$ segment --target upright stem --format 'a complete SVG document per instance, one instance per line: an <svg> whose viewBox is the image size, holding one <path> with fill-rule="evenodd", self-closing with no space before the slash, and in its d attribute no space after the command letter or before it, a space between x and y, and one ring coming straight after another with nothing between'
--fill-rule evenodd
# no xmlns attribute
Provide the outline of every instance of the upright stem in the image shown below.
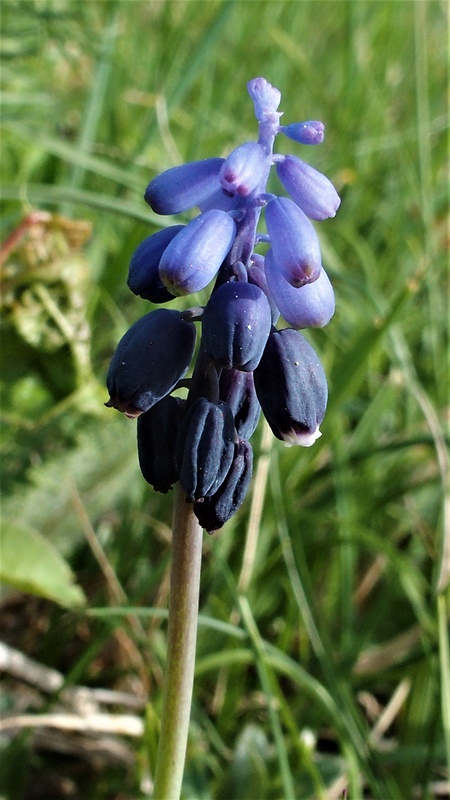
<svg viewBox="0 0 450 800"><path fill-rule="evenodd" d="M200 575L203 533L193 512L192 504L186 502L186 496L178 483L175 488L173 526L172 560L170 586L167 658L160 737L158 747L153 800L179 800L184 769L192 696L198 615Z"/></svg>

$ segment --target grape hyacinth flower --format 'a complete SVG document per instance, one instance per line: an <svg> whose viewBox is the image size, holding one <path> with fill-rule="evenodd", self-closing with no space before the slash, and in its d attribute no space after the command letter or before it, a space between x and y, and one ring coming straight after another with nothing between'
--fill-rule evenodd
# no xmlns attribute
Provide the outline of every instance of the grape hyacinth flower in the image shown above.
<svg viewBox="0 0 450 800"><path fill-rule="evenodd" d="M318 356L299 330L325 326L334 314L334 291L323 265L315 222L334 216L341 201L329 179L295 155L274 154L274 143L279 134L300 145L318 145L324 140L324 125L317 120L280 125L280 92L261 76L246 84L258 125L258 139L238 145L226 158L209 158L170 168L153 179L145 190L145 200L156 214L173 215L193 210L193 215L150 235L137 248L129 264L128 285L133 293L154 304L166 304L205 289L214 281L207 303L182 311L156 308L136 322L120 340L109 367L107 382L110 398L106 404L137 420L138 460L144 479L157 491L166 493L174 486L174 503L167 653L162 717L153 789L154 798L179 798L185 760L194 671L203 527L209 534L222 527L242 506L251 480L253 456L250 440L262 412L275 436L288 445L310 446L318 439L327 404L327 380ZM267 187L272 167L289 197L274 195ZM185 400L172 393L180 388L188 389ZM202 333L194 363L197 326ZM267 233L257 229L263 213Z"/></svg>
<svg viewBox="0 0 450 800"><path fill-rule="evenodd" d="M334 291L322 264L319 240L312 222L334 216L341 202L330 180L297 156L273 153L277 134L303 145L321 144L325 128L319 120L280 125L280 92L262 77L247 83L259 128L257 141L241 143L225 158L209 158L170 168L150 181L144 198L156 214L177 214L196 207L200 212L185 224L172 225L147 237L136 250L129 266L128 287L136 294L158 305L203 289L216 277L215 285L205 308L186 312L155 310L136 323L122 339L111 362L107 382L111 397L108 403L131 417L144 415L138 427L139 460L144 476L157 490L165 491L179 479L200 521L228 519L225 508L233 514L244 498L243 485L249 485L248 451L246 444L262 411L276 436L289 444L311 445L320 434L318 427L325 413L327 390L325 376L317 355L298 330L325 326L334 314ZM189 385L188 402L172 404L167 401L187 371L194 352L196 322L202 327L202 345ZM289 197L276 196L266 189L272 166ZM239 477L241 466L232 467L235 447L240 453L237 464L242 466L245 452L245 482ZM215 512L210 498L217 493L221 498L221 512ZM257 232L261 212L265 215L267 234ZM276 329L280 315L290 328ZM210 510L198 513L207 496ZM266 253L256 252L265 245Z"/></svg>

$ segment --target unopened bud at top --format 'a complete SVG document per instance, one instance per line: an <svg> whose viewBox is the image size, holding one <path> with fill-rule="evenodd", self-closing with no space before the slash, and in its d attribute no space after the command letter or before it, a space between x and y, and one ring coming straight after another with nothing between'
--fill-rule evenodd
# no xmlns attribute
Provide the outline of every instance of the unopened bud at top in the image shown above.
<svg viewBox="0 0 450 800"><path fill-rule="evenodd" d="M276 111L281 100L281 94L279 90L273 86L265 78L259 77L248 82L247 85L248 92L254 104L255 116L258 121L262 121Z"/></svg>
<svg viewBox="0 0 450 800"><path fill-rule="evenodd" d="M222 285L213 292L204 310L202 321L203 344L206 352L222 368L236 368L251 372L259 362L271 329L272 321L270 305L265 293L257 286L246 282L234 281Z"/></svg>

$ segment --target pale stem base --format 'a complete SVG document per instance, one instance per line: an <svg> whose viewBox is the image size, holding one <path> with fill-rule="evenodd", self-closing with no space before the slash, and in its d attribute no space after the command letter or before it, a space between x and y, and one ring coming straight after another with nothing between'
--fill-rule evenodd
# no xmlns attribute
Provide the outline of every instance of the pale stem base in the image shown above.
<svg viewBox="0 0 450 800"><path fill-rule="evenodd" d="M175 488L173 525L172 560L170 583L169 614L167 656L160 737L158 747L153 800L179 800L184 769L192 698L195 661L203 532L193 512L192 504L186 502L186 495L178 483Z"/></svg>

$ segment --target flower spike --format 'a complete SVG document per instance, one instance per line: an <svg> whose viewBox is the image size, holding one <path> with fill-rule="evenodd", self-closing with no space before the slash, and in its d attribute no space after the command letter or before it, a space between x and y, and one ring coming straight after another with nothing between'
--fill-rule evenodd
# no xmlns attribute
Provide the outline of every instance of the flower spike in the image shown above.
<svg viewBox="0 0 450 800"><path fill-rule="evenodd" d="M198 208L197 216L151 234L138 246L130 260L127 286L141 298L160 304L204 290L216 278L209 297L199 310L199 300L183 311L154 310L135 323L119 342L108 372L109 405L138 420L138 455L143 478L158 491L166 492L179 480L199 522L210 532L222 526L242 504L252 475L252 449L249 442L262 411L275 436L287 444L310 446L318 439L327 404L327 381L318 355L298 330L326 326L335 312L334 290L322 263L319 240L312 222L334 217L341 201L330 179L295 155L274 154L275 137L280 134L301 145L320 144L324 138L324 124L314 120L280 126L280 91L261 76L246 84L258 125L258 136L235 147L227 157L212 157L168 169L149 182L144 198L156 214L172 215ZM272 166L288 197L269 193L267 186ZM197 325L203 334L191 377L183 380L193 361ZM180 385L189 387L185 402L171 394ZM261 214L265 219L266 230L257 231Z"/></svg>

